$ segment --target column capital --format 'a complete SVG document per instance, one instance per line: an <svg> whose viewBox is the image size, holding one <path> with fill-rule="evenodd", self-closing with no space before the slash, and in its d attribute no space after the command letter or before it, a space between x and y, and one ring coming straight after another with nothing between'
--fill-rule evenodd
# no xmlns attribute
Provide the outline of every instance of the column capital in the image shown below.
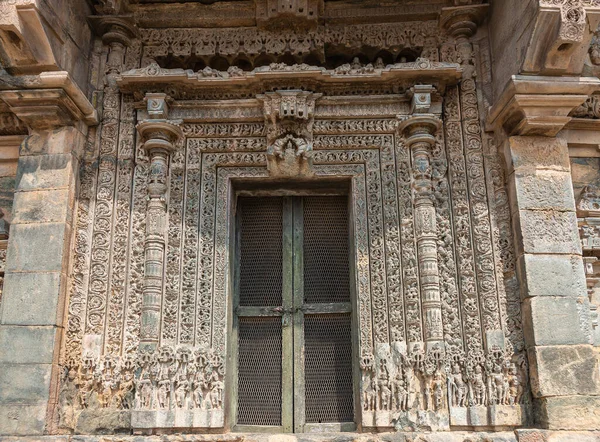
<svg viewBox="0 0 600 442"><path fill-rule="evenodd" d="M411 109L412 115L408 116L399 116L401 121L398 127L398 131L407 135L406 141L409 148L416 143L425 143L431 148L435 142L435 133L440 129L442 122L436 115L430 112L432 100L432 96L437 90L431 85L415 85L406 93L411 99Z"/></svg>
<svg viewBox="0 0 600 442"><path fill-rule="evenodd" d="M425 114L414 114L404 119L400 124L398 128L400 133L404 133L407 135L406 142L409 148L416 144L425 143L431 148L435 143L435 133L441 128L442 122L436 115L427 113Z"/></svg>
<svg viewBox="0 0 600 442"><path fill-rule="evenodd" d="M137 129L142 139L144 149L150 154L160 151L170 153L176 150L178 141L183 137L183 133L180 127L181 120L168 120L169 107L168 105L169 97L163 93L147 93L144 99L147 106L148 119L143 120L137 125Z"/></svg>
<svg viewBox="0 0 600 442"><path fill-rule="evenodd" d="M150 154L154 152L162 151L170 153L176 150L178 141L183 137L183 133L179 125L182 120L146 120L141 122L137 125L137 129L142 139L143 144L142 148Z"/></svg>
<svg viewBox="0 0 600 442"><path fill-rule="evenodd" d="M489 9L489 5L485 4L473 5L442 8L440 19L440 27L457 39L461 38L468 39L472 37L475 33L479 24L483 21Z"/></svg>
<svg viewBox="0 0 600 442"><path fill-rule="evenodd" d="M132 15L103 15L101 16L90 16L89 21L96 34L100 36L104 44L109 45L115 43L119 43L126 47L130 46L132 37L133 39L139 34Z"/></svg>

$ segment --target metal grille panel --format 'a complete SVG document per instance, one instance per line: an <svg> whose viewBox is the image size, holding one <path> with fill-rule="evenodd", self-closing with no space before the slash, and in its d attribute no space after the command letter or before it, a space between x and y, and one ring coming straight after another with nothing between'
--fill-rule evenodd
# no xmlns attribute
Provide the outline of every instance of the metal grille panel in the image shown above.
<svg viewBox="0 0 600 442"><path fill-rule="evenodd" d="M238 424L245 425L262 425L277 426L281 425L282 393L282 329L280 317L240 317L238 329L239 352L238 357Z"/></svg>
<svg viewBox="0 0 600 442"><path fill-rule="evenodd" d="M305 303L322 303L345 302L350 302L349 278L348 228L347 197L343 196L304 197L304 297Z"/></svg>
<svg viewBox="0 0 600 442"><path fill-rule="evenodd" d="M353 400L352 367L351 320L350 314L338 314L334 315L305 315L305 395L306 423L354 422Z"/></svg>
<svg viewBox="0 0 600 442"><path fill-rule="evenodd" d="M241 197L238 201L241 218L240 251L240 274L239 305L244 306L282 306L283 219L283 199L279 197L262 198L248 197Z"/></svg>

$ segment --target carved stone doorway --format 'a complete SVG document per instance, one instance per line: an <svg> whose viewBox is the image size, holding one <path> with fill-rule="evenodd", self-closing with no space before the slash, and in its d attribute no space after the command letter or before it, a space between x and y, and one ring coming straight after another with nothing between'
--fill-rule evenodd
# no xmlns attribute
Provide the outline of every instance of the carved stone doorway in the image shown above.
<svg viewBox="0 0 600 442"><path fill-rule="evenodd" d="M348 195L318 195L286 196L238 196L236 208L236 246L234 318L232 347L236 357L233 402L235 429L241 431L267 431L290 432L355 430L352 322L350 246Z"/></svg>

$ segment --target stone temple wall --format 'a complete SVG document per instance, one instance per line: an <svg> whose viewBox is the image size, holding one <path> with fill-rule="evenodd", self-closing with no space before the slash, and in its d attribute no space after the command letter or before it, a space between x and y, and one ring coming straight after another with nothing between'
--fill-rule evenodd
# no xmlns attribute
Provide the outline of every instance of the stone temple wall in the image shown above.
<svg viewBox="0 0 600 442"><path fill-rule="evenodd" d="M74 16L90 15L86 25L66 25L44 1L10 0L0 10L11 13L0 19L0 148L13 153L0 157L6 176L0 199L5 216L0 255L10 223L8 249L2 269L6 283L0 301L0 435L64 437L59 435L212 433L196 437L203 440L265 437L233 434L235 412L232 347L234 191L248 183L326 183L337 179L349 184L353 300L356 432L335 437L362 438L361 433L383 440L561 440L560 436L593 441L599 428L600 389L598 303L600 200L598 193L598 69L595 64L600 6L595 0L500 2L439 2L360 6L345 2L257 0L254 5L93 1L94 15L73 8ZM76 44L70 54L86 54L86 71L59 50ZM529 19L515 30L511 10ZM540 430L582 430L568 435Z"/></svg>
<svg viewBox="0 0 600 442"><path fill-rule="evenodd" d="M74 250L63 361L65 368L60 404L60 428L77 428L102 413L131 423L132 428L226 427L222 398L208 407L194 401L195 372L213 372L215 384L202 394L235 381L226 378L228 318L231 301L229 274L230 188L232 179L272 177L270 147L282 129L270 119L267 102L277 106L281 98L258 94L258 99L236 98L230 89L210 89L211 84L228 87L230 81L250 81L260 73L273 79L271 84L294 85L299 82L282 79L281 74L309 75L316 93L310 96L311 122L303 131L312 146L311 174L316 177L346 177L352 181L359 327L359 352L354 361L362 367L360 424L365 428L448 430L452 427L518 426L526 421L527 366L504 170L492 139L483 133L475 75L477 61L471 45L450 40L427 50L432 58L383 66L353 64L329 71L304 65L280 66L276 64L247 73L204 69L196 77L208 87L168 81L183 70L161 68L153 62L147 67L125 71L139 54L164 55L170 50L186 56L182 41L195 33L167 29L144 33L143 45L127 48L124 67L107 66L108 83L103 96L103 120L96 141L89 144L81 167ZM145 274L150 184L158 179L164 186L161 263L156 316L144 323ZM159 177L152 176L155 165L134 127L152 121L153 105L178 124L182 134ZM423 176L404 125L415 114L431 115L439 124L426 153L428 168ZM440 90L430 87L427 107L414 110L402 90L415 90L410 79L397 81L395 89L378 79L395 72L435 79ZM393 392L396 377L406 384L406 400L384 396L383 383ZM460 76L459 86L439 87L450 80L445 70L454 69ZM441 38L434 26L426 24L432 35L421 36L416 45ZM158 372L168 370L169 392L161 391ZM434 286L430 294L427 264L433 257ZM152 336L151 350L140 352L145 336ZM141 93L146 93L147 111L139 110ZM248 90L261 91L262 85L249 83ZM348 78L359 78L362 83L345 85ZM318 80L326 76L332 78L332 86ZM222 100L208 107L201 100ZM379 101L360 97L377 93ZM422 180L428 181L425 191L418 190ZM304 178L291 174L286 180ZM290 99L300 100L298 91Z"/></svg>

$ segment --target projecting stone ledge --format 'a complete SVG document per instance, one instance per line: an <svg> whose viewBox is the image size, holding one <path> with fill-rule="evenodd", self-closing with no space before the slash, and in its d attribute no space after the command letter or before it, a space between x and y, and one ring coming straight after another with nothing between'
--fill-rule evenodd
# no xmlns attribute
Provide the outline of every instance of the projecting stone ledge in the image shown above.
<svg viewBox="0 0 600 442"><path fill-rule="evenodd" d="M430 433L412 432L381 433L375 434L368 433L276 434L255 434L243 433L213 434L180 434L153 436L128 436L124 435L106 436L72 436L64 435L60 436L16 437L0 437L0 442L96 442L100 441L105 442L193 442L332 442L467 442L575 442L596 442L600 440L600 432L586 431L577 432L573 431L556 431L532 429L524 429L511 432L475 432L459 431Z"/></svg>

